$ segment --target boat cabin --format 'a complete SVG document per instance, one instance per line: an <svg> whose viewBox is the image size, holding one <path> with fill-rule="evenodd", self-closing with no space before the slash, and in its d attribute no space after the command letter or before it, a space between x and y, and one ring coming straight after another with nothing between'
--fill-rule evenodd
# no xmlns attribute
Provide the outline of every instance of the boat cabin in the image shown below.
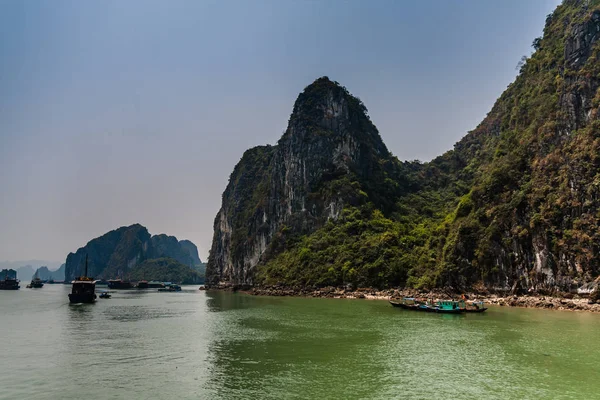
<svg viewBox="0 0 600 400"><path fill-rule="evenodd" d="M437 307L442 310L449 310L464 309L465 305L464 301L443 300L437 302Z"/></svg>
<svg viewBox="0 0 600 400"><path fill-rule="evenodd" d="M95 282L91 278L85 277L79 277L74 281L72 283L72 294L95 294Z"/></svg>

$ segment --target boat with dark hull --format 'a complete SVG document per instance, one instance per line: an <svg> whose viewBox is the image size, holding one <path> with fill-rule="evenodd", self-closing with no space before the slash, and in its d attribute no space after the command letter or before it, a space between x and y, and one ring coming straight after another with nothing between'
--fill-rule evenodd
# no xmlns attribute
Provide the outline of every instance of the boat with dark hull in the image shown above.
<svg viewBox="0 0 600 400"><path fill-rule="evenodd" d="M392 300L389 301L392 306L408 310L424 312L432 312L446 314L460 314L465 313L467 309L464 301L442 300L438 302L418 300L414 298L404 298L398 301Z"/></svg>
<svg viewBox="0 0 600 400"><path fill-rule="evenodd" d="M158 292L179 292L183 289L179 285L170 283L170 284L165 285L165 287L161 288L158 289Z"/></svg>
<svg viewBox="0 0 600 400"><path fill-rule="evenodd" d="M165 284L161 282L155 281L151 281L141 280L143 281L139 281L136 287L139 289L164 288L165 288Z"/></svg>
<svg viewBox="0 0 600 400"><path fill-rule="evenodd" d="M30 283L27 287L30 288L41 288L44 286L44 282L38 277L37 270L33 278Z"/></svg>
<svg viewBox="0 0 600 400"><path fill-rule="evenodd" d="M108 280L108 288L111 289L129 289L133 288L133 286L130 281L125 281L121 279L115 279L111 280Z"/></svg>
<svg viewBox="0 0 600 400"><path fill-rule="evenodd" d="M144 280L140 281L139 281L136 286L139 289L147 289L149 288L149 284L148 281Z"/></svg>
<svg viewBox="0 0 600 400"><path fill-rule="evenodd" d="M70 303L94 303L97 297L95 293L95 282L92 278L87 276L88 258L86 254L85 271L84 275L76 278L72 283L72 292L68 295Z"/></svg>
<svg viewBox="0 0 600 400"><path fill-rule="evenodd" d="M10 278L6 276L4 279L0 280L0 290L17 290L20 288L19 281L20 280L16 279Z"/></svg>

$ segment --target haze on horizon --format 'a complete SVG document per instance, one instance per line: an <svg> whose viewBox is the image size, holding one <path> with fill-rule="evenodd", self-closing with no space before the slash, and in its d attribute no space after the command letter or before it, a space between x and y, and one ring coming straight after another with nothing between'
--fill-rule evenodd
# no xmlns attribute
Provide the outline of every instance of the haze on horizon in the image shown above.
<svg viewBox="0 0 600 400"><path fill-rule="evenodd" d="M560 3L556 0L485 2L473 0L451 2L431 1L243 1L107 1L101 2L8 0L0 3L0 184L2 189L0 215L0 260L42 259L64 261L66 255L109 230L139 222L153 234L164 233L193 241L206 261L212 238L213 222L231 171L248 147L276 142L285 128L298 92L323 74L339 82L364 101L388 148L401 159L429 160L450 149L467 132L476 127L517 73L515 67L522 55L530 55L532 40L542 34L545 18Z"/></svg>

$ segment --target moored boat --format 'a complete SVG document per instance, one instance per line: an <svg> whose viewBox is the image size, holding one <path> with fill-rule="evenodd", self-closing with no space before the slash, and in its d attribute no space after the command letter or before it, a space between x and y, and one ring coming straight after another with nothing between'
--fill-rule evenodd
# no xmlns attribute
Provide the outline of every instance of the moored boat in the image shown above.
<svg viewBox="0 0 600 400"><path fill-rule="evenodd" d="M96 301L95 286L95 281L91 278L87 276L87 272L88 258L86 254L85 268L85 272L83 276L78 276L72 283L72 292L68 296L71 303L92 303Z"/></svg>
<svg viewBox="0 0 600 400"><path fill-rule="evenodd" d="M17 290L20 288L19 281L18 279L9 278L7 275L4 279L0 280L0 290Z"/></svg>
<svg viewBox="0 0 600 400"><path fill-rule="evenodd" d="M145 289L149 288L149 284L148 281L144 280L140 281L139 281L136 286L139 289Z"/></svg>
<svg viewBox="0 0 600 400"><path fill-rule="evenodd" d="M178 292L182 290L180 285L175 284L169 284L162 288L159 288L158 291L160 292Z"/></svg>
<svg viewBox="0 0 600 400"><path fill-rule="evenodd" d="M474 301L466 304L466 310L464 310L468 313L481 313L486 311L487 309L483 301Z"/></svg>
<svg viewBox="0 0 600 400"><path fill-rule="evenodd" d="M30 288L41 288L44 286L44 282L39 278L36 270L36 272L33 278L30 283L27 287Z"/></svg>
<svg viewBox="0 0 600 400"><path fill-rule="evenodd" d="M410 297L406 297L398 301L389 300L389 301L392 306L410 310L428 312L433 312L435 311L433 303L423 300L419 300L415 298Z"/></svg>
<svg viewBox="0 0 600 400"><path fill-rule="evenodd" d="M130 289L134 286L129 281L125 281L121 279L114 279L112 280L108 280L108 288L111 289Z"/></svg>
<svg viewBox="0 0 600 400"><path fill-rule="evenodd" d="M459 314L463 313L467 310L463 301L446 300L443 300L436 302L435 309L435 313L455 314Z"/></svg>
<svg viewBox="0 0 600 400"><path fill-rule="evenodd" d="M466 308L464 301L442 300L436 302L420 300L413 298L406 297L399 301L395 301L391 300L389 301L392 306L415 311L428 312L432 312L448 314L460 314L466 312Z"/></svg>
<svg viewBox="0 0 600 400"><path fill-rule="evenodd" d="M103 299L107 299L111 298L111 294L107 291L104 291L100 293L99 298Z"/></svg>

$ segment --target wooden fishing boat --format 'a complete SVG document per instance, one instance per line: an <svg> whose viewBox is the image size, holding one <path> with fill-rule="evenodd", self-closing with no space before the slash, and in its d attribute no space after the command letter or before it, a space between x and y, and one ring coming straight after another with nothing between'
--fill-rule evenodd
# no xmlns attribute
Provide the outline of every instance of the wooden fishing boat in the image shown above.
<svg viewBox="0 0 600 400"><path fill-rule="evenodd" d="M435 309L435 313L454 314L459 314L463 313L467 310L463 301L446 300L443 300L436 302Z"/></svg>
<svg viewBox="0 0 600 400"><path fill-rule="evenodd" d="M443 300L435 302L425 301L421 301L414 298L404 298L397 301L391 300L389 301L392 306L409 310L425 312L432 312L446 314L460 314L466 312L466 306L463 301Z"/></svg>
<svg viewBox="0 0 600 400"><path fill-rule="evenodd" d="M479 302L475 302L467 303L465 312L470 313L480 313L484 312L488 309L485 305L483 301L477 301Z"/></svg>
<svg viewBox="0 0 600 400"><path fill-rule="evenodd" d="M433 305L425 301L419 300L412 298L406 297L397 301L391 300L389 301L392 306L401 308L409 310L427 312L435 312Z"/></svg>

